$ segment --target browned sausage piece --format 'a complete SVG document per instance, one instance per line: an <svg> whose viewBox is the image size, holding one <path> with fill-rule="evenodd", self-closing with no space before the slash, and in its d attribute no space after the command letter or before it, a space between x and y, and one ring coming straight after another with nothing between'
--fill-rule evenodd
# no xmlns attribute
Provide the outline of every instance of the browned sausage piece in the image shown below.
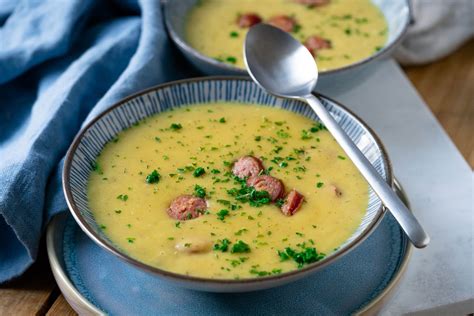
<svg viewBox="0 0 474 316"><path fill-rule="evenodd" d="M240 28L248 28L254 25L262 22L262 19L258 14L254 13L247 13L245 14L239 15L237 19L237 23Z"/></svg>
<svg viewBox="0 0 474 316"><path fill-rule="evenodd" d="M269 194L272 202L276 200L281 197L284 193L284 187L282 181L278 179L268 175L259 175L261 176L252 177L247 180L247 185L254 187L258 191L267 191Z"/></svg>
<svg viewBox="0 0 474 316"><path fill-rule="evenodd" d="M204 199L190 195L181 195L174 199L171 203L167 211L168 215L173 218L177 220L186 220L193 219L198 217L206 211L207 207L206 201Z"/></svg>
<svg viewBox="0 0 474 316"><path fill-rule="evenodd" d="M308 37L304 44L309 51L310 51L312 55L316 57L317 53L318 50L332 48L332 45L330 40L329 40L316 35Z"/></svg>
<svg viewBox="0 0 474 316"><path fill-rule="evenodd" d="M287 216L291 216L295 214L301 206L304 200L304 196L298 192L294 189L290 191L290 192L287 196L284 203L281 208L282 213Z"/></svg>
<svg viewBox="0 0 474 316"><path fill-rule="evenodd" d="M317 6L321 6L329 4L330 0L294 0L294 2L305 5L310 7Z"/></svg>
<svg viewBox="0 0 474 316"><path fill-rule="evenodd" d="M290 32L293 31L297 23L294 19L288 16L284 15L279 15L281 16L276 16L269 19L268 23L276 27L277 27L286 32Z"/></svg>
<svg viewBox="0 0 474 316"><path fill-rule="evenodd" d="M257 176L264 168L261 161L257 158L252 156L243 156L238 159L234 164L232 171L234 175L242 179L249 177Z"/></svg>

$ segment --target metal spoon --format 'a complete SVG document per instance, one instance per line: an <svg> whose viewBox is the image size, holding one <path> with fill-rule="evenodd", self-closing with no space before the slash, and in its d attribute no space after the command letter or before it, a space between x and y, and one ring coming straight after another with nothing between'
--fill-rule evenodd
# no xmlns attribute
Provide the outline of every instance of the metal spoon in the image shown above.
<svg viewBox="0 0 474 316"><path fill-rule="evenodd" d="M422 248L428 245L430 239L414 216L402 202L363 154L316 97L312 93L318 79L318 70L314 58L306 48L289 34L277 28L264 24L258 24L250 29L246 37L244 51L245 63L250 75L256 83L273 95L306 101L356 166L383 203L392 213L415 247Z"/></svg>

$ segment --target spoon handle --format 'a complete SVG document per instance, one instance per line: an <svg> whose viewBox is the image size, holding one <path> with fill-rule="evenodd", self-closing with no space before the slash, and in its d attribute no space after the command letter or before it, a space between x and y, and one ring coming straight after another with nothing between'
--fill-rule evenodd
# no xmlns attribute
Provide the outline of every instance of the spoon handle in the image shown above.
<svg viewBox="0 0 474 316"><path fill-rule="evenodd" d="M431 240L413 214L402 202L387 183L380 175L365 156L321 103L318 98L313 95L309 95L304 97L307 102L318 116L322 122L352 161L356 166L385 206L389 209L415 247L420 248L426 247Z"/></svg>

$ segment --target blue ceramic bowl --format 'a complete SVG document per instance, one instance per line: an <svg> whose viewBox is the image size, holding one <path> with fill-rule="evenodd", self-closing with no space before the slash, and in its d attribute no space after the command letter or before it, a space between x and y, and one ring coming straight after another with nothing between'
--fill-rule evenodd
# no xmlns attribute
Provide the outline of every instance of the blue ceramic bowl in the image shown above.
<svg viewBox="0 0 474 316"><path fill-rule="evenodd" d="M171 82L140 92L121 101L101 114L86 126L75 138L66 156L63 174L63 188L70 211L83 231L96 243L125 261L134 265L164 280L192 289L219 292L236 292L249 291L273 287L299 279L333 262L361 243L374 229L381 220L385 212L381 202L369 187L369 202L364 216L358 229L336 251L320 261L300 269L273 276L236 280L209 279L182 275L162 270L140 262L121 250L103 233L88 206L87 187L88 177L92 170L91 166L105 145L121 131L142 119L173 108L188 105L220 101L235 102L247 104L260 104L264 106L283 108L306 116L314 120L319 120L308 105L299 101L277 98L265 92L250 80L244 77L208 77ZM357 117L337 102L320 95L321 102L331 113L342 127L354 141L386 181L391 185L393 181L389 162L381 143L374 133Z"/></svg>
<svg viewBox="0 0 474 316"><path fill-rule="evenodd" d="M199 0L182 0L176 1L164 0L163 5L164 15L167 29L172 39L188 61L204 74L209 75L247 75L247 71L225 63L217 61L213 58L204 55L188 45L185 39L185 24L188 13ZM411 21L411 9L409 0L371 0L383 13L387 21L389 30L387 42L383 48L367 58L363 59L342 67L325 71L319 72L319 78L324 81L338 78L340 74L345 74L352 70L356 70L370 62L389 54L400 41Z"/></svg>

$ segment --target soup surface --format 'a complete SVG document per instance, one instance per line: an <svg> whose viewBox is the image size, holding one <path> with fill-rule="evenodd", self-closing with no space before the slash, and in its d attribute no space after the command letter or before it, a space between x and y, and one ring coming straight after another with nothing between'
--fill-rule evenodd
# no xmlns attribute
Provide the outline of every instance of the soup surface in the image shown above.
<svg viewBox="0 0 474 316"><path fill-rule="evenodd" d="M188 43L200 52L205 55L241 68L245 68L242 52L245 37L250 25L259 22L274 24L288 31L308 47L315 57L320 71L329 70L353 63L359 60L369 57L385 45L387 38L387 24L381 11L369 0L333 0L324 5L316 6L304 5L295 0L202 0L190 12L186 26L186 35Z"/></svg>
<svg viewBox="0 0 474 316"><path fill-rule="evenodd" d="M319 260L336 249L353 233L360 223L368 202L368 186L355 167L324 127L305 117L286 110L256 105L232 103L215 103L189 106L164 112L146 119L119 134L116 139L107 144L93 166L88 189L89 203L98 223L111 240L129 255L152 266L182 274L204 277L235 279L269 275L290 271ZM280 210L281 198L272 204L233 175L233 164L239 158L248 155L258 156L265 168L263 172L281 180L287 193L294 188L304 196L304 204L291 216L287 216ZM180 195L195 195L205 199L208 207L199 217L177 220L168 214L170 203Z"/></svg>

